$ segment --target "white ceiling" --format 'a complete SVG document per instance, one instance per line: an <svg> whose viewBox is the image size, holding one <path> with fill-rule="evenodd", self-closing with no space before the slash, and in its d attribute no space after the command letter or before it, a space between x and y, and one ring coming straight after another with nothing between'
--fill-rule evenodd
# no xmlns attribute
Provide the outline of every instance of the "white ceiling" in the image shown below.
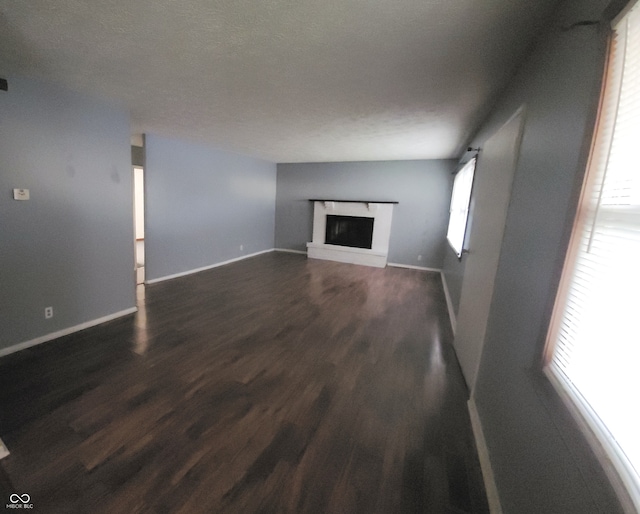
<svg viewBox="0 0 640 514"><path fill-rule="evenodd" d="M0 77L12 73L36 77L125 104L131 112L133 133L152 133L198 141L277 162L304 162L445 158L457 157L498 92L502 89L537 32L542 28L557 0L80 0L0 0Z"/></svg>

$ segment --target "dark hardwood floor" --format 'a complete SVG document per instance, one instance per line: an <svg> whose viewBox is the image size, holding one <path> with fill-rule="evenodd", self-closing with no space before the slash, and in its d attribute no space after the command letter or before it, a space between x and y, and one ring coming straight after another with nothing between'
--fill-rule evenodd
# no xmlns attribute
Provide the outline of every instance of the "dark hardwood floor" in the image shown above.
<svg viewBox="0 0 640 514"><path fill-rule="evenodd" d="M439 274L396 268L380 269L307 259L299 254L270 253L212 270L141 288L140 312L0 359L0 434L12 453L0 462L5 474L4 487L17 494L29 493L34 512L61 513L203 512L256 513L488 513L488 509L466 407L467 391L451 346L452 338Z"/></svg>

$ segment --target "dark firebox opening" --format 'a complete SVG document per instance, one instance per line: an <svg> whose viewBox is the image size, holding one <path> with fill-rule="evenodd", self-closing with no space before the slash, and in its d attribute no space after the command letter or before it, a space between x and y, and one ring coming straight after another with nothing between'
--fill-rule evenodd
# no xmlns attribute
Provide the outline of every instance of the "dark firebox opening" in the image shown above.
<svg viewBox="0 0 640 514"><path fill-rule="evenodd" d="M335 245L371 249L372 247L372 241L374 218L336 215L327 215L326 226L325 243Z"/></svg>

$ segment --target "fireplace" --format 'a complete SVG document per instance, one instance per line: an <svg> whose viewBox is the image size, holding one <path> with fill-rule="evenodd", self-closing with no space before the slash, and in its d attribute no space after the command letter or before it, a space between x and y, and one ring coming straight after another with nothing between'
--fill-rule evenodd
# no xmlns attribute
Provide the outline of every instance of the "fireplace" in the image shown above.
<svg viewBox="0 0 640 514"><path fill-rule="evenodd" d="M396 202L353 201L333 200L314 200L313 238L307 245L307 257L380 267L385 267L387 262L393 207Z"/></svg>
<svg viewBox="0 0 640 514"><path fill-rule="evenodd" d="M368 217L353 216L333 215L327 215L326 220L325 243L334 245L350 247L371 249L374 223L374 218Z"/></svg>

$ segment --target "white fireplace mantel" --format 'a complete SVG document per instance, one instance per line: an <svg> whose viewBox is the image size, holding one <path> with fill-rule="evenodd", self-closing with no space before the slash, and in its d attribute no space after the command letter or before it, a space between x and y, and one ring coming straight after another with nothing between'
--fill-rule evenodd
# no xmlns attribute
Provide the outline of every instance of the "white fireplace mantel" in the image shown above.
<svg viewBox="0 0 640 514"><path fill-rule="evenodd" d="M354 201L322 200L312 200L314 204L313 233L312 242L307 243L307 253L309 258L321 259L379 267L385 267L387 263L393 208L394 202ZM371 249L356 248L325 243L326 227L326 215L338 215L374 218L372 245Z"/></svg>

